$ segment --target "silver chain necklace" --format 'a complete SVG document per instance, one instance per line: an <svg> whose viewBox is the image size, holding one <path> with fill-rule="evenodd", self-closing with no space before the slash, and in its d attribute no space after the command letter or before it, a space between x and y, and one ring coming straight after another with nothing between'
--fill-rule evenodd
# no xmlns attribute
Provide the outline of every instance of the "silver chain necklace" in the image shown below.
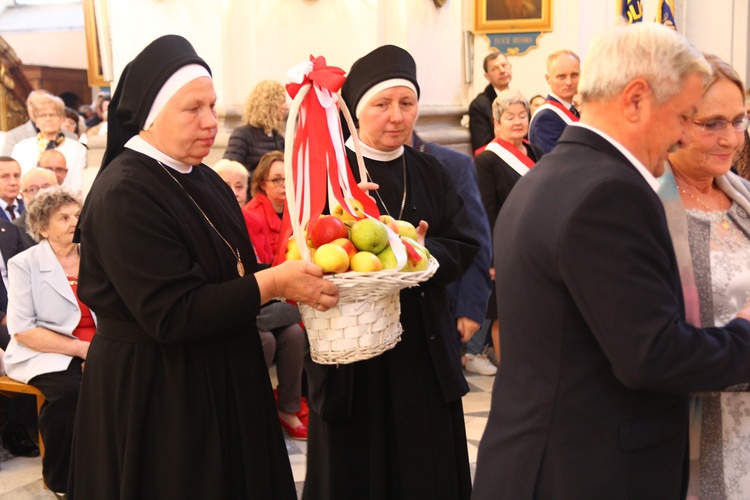
<svg viewBox="0 0 750 500"><path fill-rule="evenodd" d="M239 276L242 277L245 275L245 271L243 263L242 264L240 253L238 248L233 248L212 222L194 199L175 176L169 171L169 169L158 160L156 160L157 162L172 179L177 183L199 211L210 226L223 241L227 246L237 261L237 271Z"/></svg>
<svg viewBox="0 0 750 500"><path fill-rule="evenodd" d="M403 215L407 193L407 179L406 172L405 153L402 157L403 181L403 194L399 214L397 220L401 220ZM377 197L387 214L392 217L387 207L383 201L378 191L379 190L374 190ZM374 182L368 171L367 171L367 176L370 182Z"/></svg>

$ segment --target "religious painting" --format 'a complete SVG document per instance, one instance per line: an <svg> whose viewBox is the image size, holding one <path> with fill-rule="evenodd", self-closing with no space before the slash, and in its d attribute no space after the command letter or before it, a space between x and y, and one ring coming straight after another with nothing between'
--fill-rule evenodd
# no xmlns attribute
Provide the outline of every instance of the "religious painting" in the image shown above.
<svg viewBox="0 0 750 500"><path fill-rule="evenodd" d="M475 0L475 18L474 29L475 33L511 33L551 31L551 18L552 0Z"/></svg>
<svg viewBox="0 0 750 500"><path fill-rule="evenodd" d="M83 0L84 19L88 64L88 82L90 87L108 87L113 79L112 70L111 42L109 28L109 23L106 4L106 0Z"/></svg>

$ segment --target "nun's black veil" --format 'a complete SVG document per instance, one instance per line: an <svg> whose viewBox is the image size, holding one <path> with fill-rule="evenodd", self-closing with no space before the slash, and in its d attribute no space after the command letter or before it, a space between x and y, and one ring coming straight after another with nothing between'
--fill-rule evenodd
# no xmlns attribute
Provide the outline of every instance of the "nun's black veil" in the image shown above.
<svg viewBox="0 0 750 500"><path fill-rule="evenodd" d="M139 133L145 123L155 98L166 81L178 70L184 66L192 64L198 64L211 71L206 62L198 56L193 47L185 38L177 35L165 35L155 40L142 50L124 69L109 107L107 143L100 172L122 151L126 142Z"/></svg>

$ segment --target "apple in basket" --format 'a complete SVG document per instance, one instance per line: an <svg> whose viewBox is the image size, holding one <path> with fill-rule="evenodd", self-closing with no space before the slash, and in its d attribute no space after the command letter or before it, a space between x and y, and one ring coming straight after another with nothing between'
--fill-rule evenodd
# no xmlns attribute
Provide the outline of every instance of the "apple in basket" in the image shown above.
<svg viewBox="0 0 750 500"><path fill-rule="evenodd" d="M354 255L358 252L354 245L349 239L345 238L338 238L330 243L341 246L347 253L350 260L352 259Z"/></svg>
<svg viewBox="0 0 750 500"><path fill-rule="evenodd" d="M407 262L406 266L401 270L403 271L411 272L418 271L423 271L428 268L429 260L424 250L421 248L414 247L414 251L419 255L419 259L415 259L410 256L407 258Z"/></svg>
<svg viewBox="0 0 750 500"><path fill-rule="evenodd" d="M318 248L323 245L331 242L339 238L348 238L348 227L339 219L335 217L326 215L321 215L310 228L308 232L309 240L313 248Z"/></svg>
<svg viewBox="0 0 750 500"><path fill-rule="evenodd" d="M407 265L401 270L409 272L420 271L426 270L429 264L429 260L430 254L428 249L409 237L403 236L401 238L404 244L407 248Z"/></svg>
<svg viewBox="0 0 750 500"><path fill-rule="evenodd" d="M350 265L351 271L362 272L375 272L383 269L383 265L380 259L373 253L365 251L359 251L351 258Z"/></svg>
<svg viewBox="0 0 750 500"><path fill-rule="evenodd" d="M397 269L398 265L397 259L395 254L391 246L389 246L376 255L381 262L383 269Z"/></svg>
<svg viewBox="0 0 750 500"><path fill-rule="evenodd" d="M291 237L288 241L286 247L286 251L285 255L287 260L301 260L301 255L295 238Z"/></svg>
<svg viewBox="0 0 750 500"><path fill-rule="evenodd" d="M399 234L397 221L392 216L388 215L380 215L379 220L385 224L394 232L398 234Z"/></svg>
<svg viewBox="0 0 750 500"><path fill-rule="evenodd" d="M351 240L359 251L368 251L374 254L378 254L389 244L387 231L385 225L381 221L369 218L365 218L354 223L351 228Z"/></svg>
<svg viewBox="0 0 750 500"><path fill-rule="evenodd" d="M321 267L324 273L342 273L347 271L349 267L349 257L346 251L341 246L331 243L326 243L317 248L313 256L313 262L317 265Z"/></svg>
<svg viewBox="0 0 750 500"><path fill-rule="evenodd" d="M407 221L403 220L395 220L397 228L396 232L400 235L416 240L418 239L417 231L413 224Z"/></svg>
<svg viewBox="0 0 750 500"><path fill-rule="evenodd" d="M338 203L336 205L333 209L331 214L335 217L345 222L348 221L352 221L356 220L365 216L364 208L362 203L358 200L350 197L346 199L353 208L354 215L351 214Z"/></svg>

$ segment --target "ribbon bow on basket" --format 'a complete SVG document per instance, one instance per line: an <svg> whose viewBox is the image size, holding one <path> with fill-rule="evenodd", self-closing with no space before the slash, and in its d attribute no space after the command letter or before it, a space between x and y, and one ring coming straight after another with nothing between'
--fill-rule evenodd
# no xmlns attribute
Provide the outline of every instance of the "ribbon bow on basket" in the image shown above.
<svg viewBox="0 0 750 500"><path fill-rule="evenodd" d="M292 81L286 88L293 100L287 124L285 153L286 207L282 222L281 245L273 263L284 261L290 234L303 260L312 261L307 232L323 214L328 202L328 214L339 206L351 216L350 220L378 219L380 215L377 205L358 185L348 165L339 115L339 106L352 134L361 180L367 179L367 175L356 130L348 108L337 93L345 81L344 70L326 65L325 58L311 56L310 60L291 69L288 75ZM432 276L438 267L437 261L430 256L427 269L415 272L401 272L414 249L410 243L405 244L395 231L383 224L392 250L397 261L395 269L372 272L345 272L325 276L337 285L340 295L340 303L324 313L304 305L299 306L309 336L313 361L326 364L349 363L373 357L393 347L401 338L399 289L417 285Z"/></svg>

